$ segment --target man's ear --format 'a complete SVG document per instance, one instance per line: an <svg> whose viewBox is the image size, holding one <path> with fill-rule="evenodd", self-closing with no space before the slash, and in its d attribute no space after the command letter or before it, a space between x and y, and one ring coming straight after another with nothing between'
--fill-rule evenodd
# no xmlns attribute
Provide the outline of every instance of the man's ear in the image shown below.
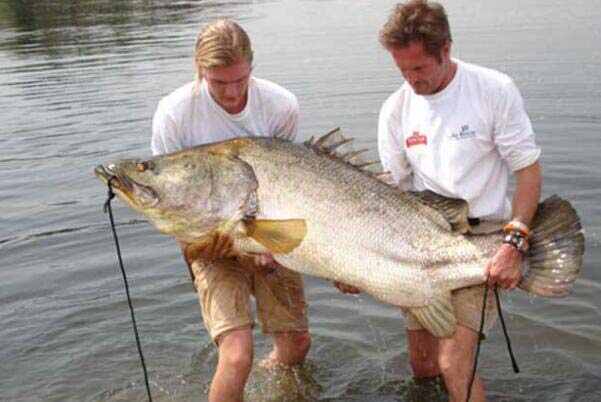
<svg viewBox="0 0 601 402"><path fill-rule="evenodd" d="M441 55L443 59L444 60L448 60L450 59L451 41L447 40L443 45L441 49Z"/></svg>

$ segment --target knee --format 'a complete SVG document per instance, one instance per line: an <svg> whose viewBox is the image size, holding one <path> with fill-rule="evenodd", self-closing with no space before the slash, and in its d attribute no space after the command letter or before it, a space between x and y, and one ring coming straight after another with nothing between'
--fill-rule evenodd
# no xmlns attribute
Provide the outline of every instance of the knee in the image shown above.
<svg viewBox="0 0 601 402"><path fill-rule="evenodd" d="M233 335L228 336L227 336L219 342L219 362L229 369L239 373L250 372L253 359L253 354L252 339L246 339L246 337Z"/></svg>
<svg viewBox="0 0 601 402"><path fill-rule="evenodd" d="M473 354L466 350L458 346L448 347L442 350L438 358L438 362L441 372L446 376L463 376L470 370L473 363Z"/></svg>
<svg viewBox="0 0 601 402"><path fill-rule="evenodd" d="M311 338L309 333L305 331L306 332L301 332L296 334L292 337L292 341L296 353L301 359L305 357L310 349L311 343Z"/></svg>
<svg viewBox="0 0 601 402"><path fill-rule="evenodd" d="M305 358L309 350L311 343L311 339L309 334L306 330L301 332L295 332L281 333L275 336L274 340L275 342L274 355L275 359L281 363L288 365L300 364Z"/></svg>
<svg viewBox="0 0 601 402"><path fill-rule="evenodd" d="M438 359L438 364L440 369L442 373L448 374L452 374L454 370L455 360L455 359L452 354L448 353L441 353Z"/></svg>
<svg viewBox="0 0 601 402"><path fill-rule="evenodd" d="M236 372L249 372L251 368L253 359L253 354L251 350L243 349L232 349L224 348L219 350L219 359L227 368Z"/></svg>

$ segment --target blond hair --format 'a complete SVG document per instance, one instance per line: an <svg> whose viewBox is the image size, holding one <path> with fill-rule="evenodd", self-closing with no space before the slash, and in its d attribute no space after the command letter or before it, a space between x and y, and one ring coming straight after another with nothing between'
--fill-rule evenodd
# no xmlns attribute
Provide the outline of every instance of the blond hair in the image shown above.
<svg viewBox="0 0 601 402"><path fill-rule="evenodd" d="M452 42L451 34L448 19L443 6L438 3L425 0L412 0L408 2L397 4L379 33L379 41L386 49L403 48L408 46L413 42L421 42L427 54L436 58L440 61L440 53L443 46L447 43Z"/></svg>
<svg viewBox="0 0 601 402"><path fill-rule="evenodd" d="M198 75L202 76L202 70L217 67L229 66L243 60L252 65L253 53L250 40L247 34L236 22L226 19L222 19L213 22L203 28L199 34L196 42L194 59Z"/></svg>

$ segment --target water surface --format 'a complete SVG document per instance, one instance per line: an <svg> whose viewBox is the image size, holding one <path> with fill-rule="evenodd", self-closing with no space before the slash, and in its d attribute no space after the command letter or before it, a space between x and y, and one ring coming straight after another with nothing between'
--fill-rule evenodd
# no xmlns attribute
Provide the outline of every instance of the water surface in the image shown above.
<svg viewBox="0 0 601 402"><path fill-rule="evenodd" d="M402 83L389 56L377 44L376 35L394 1L201 1L99 0L63 1L4 0L0 5L0 206L0 401L145 401L145 392L126 301L106 217L101 210L107 191L92 175L93 166L112 158L149 155L151 117L160 98L193 77L192 53L196 33L202 24L216 17L234 17L249 31L255 47L255 75L275 81L297 93L302 109L301 140L339 126L362 145L374 147L378 111L382 101ZM600 0L501 1L445 1L453 28L455 56L509 73L520 87L543 151L544 195L557 193L571 200L581 215L587 238L584 272L572 296L558 300L533 299L516 292L505 301L506 317L522 373L514 375L498 328L484 344L480 367L493 401L601 401L601 274L598 267L601 256L601 161L598 157L601 127L601 8ZM282 400L281 389L287 390L289 400L351 401L412 401L403 324L395 308L378 303L366 295L355 297L340 295L328 282L306 278L313 345L306 368L285 378L255 372L248 388L250 400ZM117 201L115 213L155 401L204 401L216 359L216 352L203 327L197 302L176 244ZM257 333L257 357L269 351L269 341Z"/></svg>

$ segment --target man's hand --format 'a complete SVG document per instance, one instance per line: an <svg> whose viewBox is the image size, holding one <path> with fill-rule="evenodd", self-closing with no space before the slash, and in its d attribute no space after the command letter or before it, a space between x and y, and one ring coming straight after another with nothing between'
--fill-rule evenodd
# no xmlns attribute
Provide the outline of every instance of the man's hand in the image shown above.
<svg viewBox="0 0 601 402"><path fill-rule="evenodd" d="M358 294L362 291L358 288L341 282L335 281L333 283L336 288L341 292L347 294Z"/></svg>
<svg viewBox="0 0 601 402"><path fill-rule="evenodd" d="M517 286L522 277L521 269L522 257L521 253L513 246L508 244L503 244L494 256L490 260L487 265L486 269L488 277L488 285L491 287L498 285L504 289L512 289Z"/></svg>
<svg viewBox="0 0 601 402"><path fill-rule="evenodd" d="M265 274L270 274L272 273L281 266L274 258L272 254L266 253L263 254L245 255L238 256L237 259L240 264L247 269L255 271L256 273Z"/></svg>
<svg viewBox="0 0 601 402"><path fill-rule="evenodd" d="M177 241L187 261L191 262L197 259L201 259L205 261L212 261L220 259L232 257L232 251L233 241L230 236L217 234L210 239L212 240L201 244L186 243L182 241Z"/></svg>

